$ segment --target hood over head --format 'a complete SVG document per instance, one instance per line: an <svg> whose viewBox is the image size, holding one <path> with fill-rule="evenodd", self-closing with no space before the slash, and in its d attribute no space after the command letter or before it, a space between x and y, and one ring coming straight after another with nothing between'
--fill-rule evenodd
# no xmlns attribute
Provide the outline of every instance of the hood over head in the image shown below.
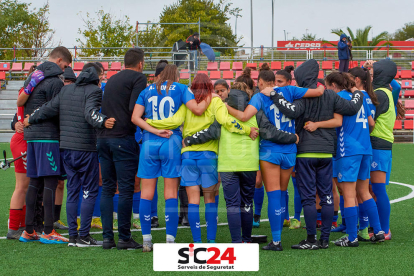
<svg viewBox="0 0 414 276"><path fill-rule="evenodd" d="M395 77L397 72L397 67L395 63L389 59L383 59L373 64L373 88L375 89L383 87L384 88L389 88L389 86L391 82Z"/></svg>
<svg viewBox="0 0 414 276"><path fill-rule="evenodd" d="M229 95L228 94L227 104L232 107L240 111L244 111L248 104L250 99L247 93L243 91L235 89L231 89Z"/></svg>
<svg viewBox="0 0 414 276"><path fill-rule="evenodd" d="M295 79L299 87L308 88L316 88L317 86L317 82L319 71L319 65L316 60L312 59L308 60L301 65L294 71Z"/></svg>
<svg viewBox="0 0 414 276"><path fill-rule="evenodd" d="M347 38L347 35L343 33L343 34L340 35L340 40L342 41L343 38Z"/></svg>
<svg viewBox="0 0 414 276"><path fill-rule="evenodd" d="M95 69L96 68L90 67L82 71L76 80L75 84L78 86L83 85L89 84L93 84L98 85L99 83L99 78L98 74Z"/></svg>
<svg viewBox="0 0 414 276"><path fill-rule="evenodd" d="M56 76L63 74L63 72L59 66L55 63L53 62L47 61L37 66L36 70L41 70L43 73L45 78Z"/></svg>
<svg viewBox="0 0 414 276"><path fill-rule="evenodd" d="M71 67L67 67L64 72L63 75L63 77L66 79L64 80L69 80L76 81L76 76L73 71Z"/></svg>

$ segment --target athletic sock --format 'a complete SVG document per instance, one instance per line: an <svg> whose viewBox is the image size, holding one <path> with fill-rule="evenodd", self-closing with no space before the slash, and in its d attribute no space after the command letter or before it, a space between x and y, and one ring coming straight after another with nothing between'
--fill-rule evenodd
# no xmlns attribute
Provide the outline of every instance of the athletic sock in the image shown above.
<svg viewBox="0 0 414 276"><path fill-rule="evenodd" d="M165 212L166 230L166 234L171 236L176 237L178 226L178 199L176 198L170 198L165 201Z"/></svg>
<svg viewBox="0 0 414 276"><path fill-rule="evenodd" d="M62 205L55 205L54 216L54 222L58 222L56 221L60 220L60 216L61 210Z"/></svg>
<svg viewBox="0 0 414 276"><path fill-rule="evenodd" d="M357 209L355 206L353 207L344 208L344 217L346 218L347 224L346 233L348 234L348 238L351 242L355 240L357 237L357 230L358 216Z"/></svg>
<svg viewBox="0 0 414 276"><path fill-rule="evenodd" d="M49 234L53 231L54 214L55 202L55 193L58 182L58 177L56 176L45 176L44 179L43 203L44 209L44 233L48 235Z"/></svg>
<svg viewBox="0 0 414 276"><path fill-rule="evenodd" d="M281 207L281 218L280 216L282 228L283 230L283 226L286 214L286 203L287 191L281 191L281 200L280 198L281 205L280 203Z"/></svg>
<svg viewBox="0 0 414 276"><path fill-rule="evenodd" d="M154 194L153 198L151 202L151 218L154 217L158 217L158 208L157 210L158 202L158 196L157 185L156 185Z"/></svg>
<svg viewBox="0 0 414 276"><path fill-rule="evenodd" d="M215 202L216 208L218 211L219 203L219 197L220 199L219 195L216 195L215 198Z"/></svg>
<svg viewBox="0 0 414 276"><path fill-rule="evenodd" d="M386 233L389 233L390 215L391 208L389 198L386 191L386 184L384 183L372 183L372 189L375 195L377 200L376 202L380 221L382 230Z"/></svg>
<svg viewBox="0 0 414 276"><path fill-rule="evenodd" d="M8 228L14 230L18 230L20 226L22 209L10 209L9 212L9 223Z"/></svg>
<svg viewBox="0 0 414 276"><path fill-rule="evenodd" d="M285 212L285 220L290 220L289 211L289 194L288 190L286 190L286 194L285 199L286 199L285 204L286 211Z"/></svg>
<svg viewBox="0 0 414 276"><path fill-rule="evenodd" d="M144 235L150 235L151 233L151 200L143 199L141 199L140 202L139 213L141 225L142 233Z"/></svg>
<svg viewBox="0 0 414 276"><path fill-rule="evenodd" d="M113 198L114 213L118 213L118 206L119 198L119 194L115 194Z"/></svg>
<svg viewBox="0 0 414 276"><path fill-rule="evenodd" d="M100 201L102 192L102 186L99 186L98 193L95 203L93 212L93 216L94 218L98 218L101 217L100 205Z"/></svg>
<svg viewBox="0 0 414 276"><path fill-rule="evenodd" d="M140 203L141 191L139 192L137 192L133 194L133 214L135 220L136 215L139 214Z"/></svg>
<svg viewBox="0 0 414 276"><path fill-rule="evenodd" d="M362 230L368 227L369 223L368 214L367 216L366 210L363 203L359 203L361 204L358 204L359 224L359 230ZM375 200L374 203L375 205Z"/></svg>
<svg viewBox="0 0 414 276"><path fill-rule="evenodd" d="M280 242L281 240L281 232L283 224L281 224L281 192L280 190L276 190L271 192L267 192L268 200L268 214L273 240L275 242Z"/></svg>
<svg viewBox="0 0 414 276"><path fill-rule="evenodd" d="M300 196L299 192L297 188L296 179L296 177L292 177L292 180L294 188L294 207L295 213L294 218L299 221L301 220L300 216L302 211L302 205Z"/></svg>
<svg viewBox="0 0 414 276"><path fill-rule="evenodd" d="M379 216L377 206L374 199L373 200L372 198L368 200L363 202L363 208L369 220L369 224L373 227L375 235L376 234L382 230Z"/></svg>
<svg viewBox="0 0 414 276"><path fill-rule="evenodd" d="M21 213L20 223L20 227L26 227L25 221L26 213L26 205L24 205Z"/></svg>
<svg viewBox="0 0 414 276"><path fill-rule="evenodd" d="M344 206L344 200L342 195L340 195L340 207L342 222L340 223L344 226L346 226L346 220L344 210L345 209Z"/></svg>
<svg viewBox="0 0 414 276"><path fill-rule="evenodd" d="M254 197L254 209L255 215L261 215L262 205L263 207L264 195L264 186L263 186L259 188L255 188Z"/></svg>
<svg viewBox="0 0 414 276"><path fill-rule="evenodd" d="M199 208L199 204L189 204L188 207L188 219L190 226L192 234L193 240L195 242L201 242L201 236L200 219ZM207 206L206 208L206 213L207 211Z"/></svg>
<svg viewBox="0 0 414 276"><path fill-rule="evenodd" d="M333 222L337 222L338 218L338 211L334 211Z"/></svg>
<svg viewBox="0 0 414 276"><path fill-rule="evenodd" d="M207 240L214 240L216 239L217 227L217 208L215 203L209 203L205 204L205 215L207 227Z"/></svg>
<svg viewBox="0 0 414 276"><path fill-rule="evenodd" d="M317 209L317 221L321 221L322 219L322 214L321 216L322 209Z"/></svg>

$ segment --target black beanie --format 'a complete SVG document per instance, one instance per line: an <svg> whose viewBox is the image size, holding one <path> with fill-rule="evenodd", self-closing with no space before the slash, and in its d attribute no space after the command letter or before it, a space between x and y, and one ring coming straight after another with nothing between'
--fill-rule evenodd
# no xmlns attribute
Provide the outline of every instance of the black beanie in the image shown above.
<svg viewBox="0 0 414 276"><path fill-rule="evenodd" d="M66 69L65 67L65 70L63 74L63 77L66 79L64 80L69 80L76 81L76 76L73 71L71 67L67 67Z"/></svg>
<svg viewBox="0 0 414 276"><path fill-rule="evenodd" d="M247 93L243 91L235 89L231 89L227 100L227 104L232 107L240 111L244 111L248 105L249 101L249 97Z"/></svg>

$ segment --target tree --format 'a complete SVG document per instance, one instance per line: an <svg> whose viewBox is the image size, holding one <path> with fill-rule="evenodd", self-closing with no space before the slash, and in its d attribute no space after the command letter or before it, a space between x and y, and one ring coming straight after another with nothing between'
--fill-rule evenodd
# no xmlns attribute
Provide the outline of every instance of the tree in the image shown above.
<svg viewBox="0 0 414 276"><path fill-rule="evenodd" d="M77 38L76 41L80 44L79 48L95 48L122 47L127 48L132 46L135 39L135 34L133 26L129 22L128 16L125 16L121 19L117 19L109 13L105 13L102 9L96 12L97 19L93 18L88 12L86 15L86 19L83 19L85 26L84 30L79 29L78 34L82 35L84 40ZM111 56L122 56L127 51L124 49L82 49L79 53L80 56L99 56L101 55L110 57Z"/></svg>
<svg viewBox="0 0 414 276"><path fill-rule="evenodd" d="M348 34L341 29L332 29L331 33L335 34L339 36L344 33L345 34L351 38L353 47L354 46L377 46L380 42L385 41L386 41L386 43L377 48L379 49L387 45L391 45L392 44L388 41L388 37L389 37L387 32L382 32L376 36L372 38L372 41L369 41L368 36L369 38L369 33L372 27L373 26L368 26L363 29L357 29L356 32L356 36L348 26L347 28ZM329 42L325 41L323 41L325 42L333 45L335 45ZM366 48L369 49L371 48Z"/></svg>
<svg viewBox="0 0 414 276"><path fill-rule="evenodd" d="M212 0L181 0L169 6L165 6L161 14L160 19L160 23L193 23L198 22L199 18L201 22L201 33L200 35L201 41L206 43L213 47L236 47L239 41L232 31L230 25L225 23L230 19L230 13L240 12L240 9L234 12L231 8L232 3L227 3L223 0L216 3ZM160 37L160 41L158 46L172 47L175 42L180 39L184 40L193 33L198 31L198 25L162 25L162 31ZM227 50L228 53L233 53L233 50ZM218 51L225 52L224 49L218 49Z"/></svg>
<svg viewBox="0 0 414 276"><path fill-rule="evenodd" d="M414 38L414 20L413 22L405 23L403 27L395 32L393 36L393 39L397 41L404 41L409 39Z"/></svg>
<svg viewBox="0 0 414 276"><path fill-rule="evenodd" d="M303 34L301 39L299 39L295 37L294 37L290 40L295 41L320 41L324 39L320 38L317 39L316 37L318 36L316 34L308 33L304 34Z"/></svg>

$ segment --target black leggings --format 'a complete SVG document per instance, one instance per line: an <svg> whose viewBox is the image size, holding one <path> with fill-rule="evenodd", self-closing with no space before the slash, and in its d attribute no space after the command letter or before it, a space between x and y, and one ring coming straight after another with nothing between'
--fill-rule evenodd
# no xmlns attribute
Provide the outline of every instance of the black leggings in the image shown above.
<svg viewBox="0 0 414 276"><path fill-rule="evenodd" d="M26 196L26 230L29 234L33 233L34 229L35 221L34 222L36 207L37 196L43 189L43 196L44 218L44 233L49 234L53 231L54 213L55 193L58 182L58 176L46 176L44 177L34 178L30 178L30 182Z"/></svg>

